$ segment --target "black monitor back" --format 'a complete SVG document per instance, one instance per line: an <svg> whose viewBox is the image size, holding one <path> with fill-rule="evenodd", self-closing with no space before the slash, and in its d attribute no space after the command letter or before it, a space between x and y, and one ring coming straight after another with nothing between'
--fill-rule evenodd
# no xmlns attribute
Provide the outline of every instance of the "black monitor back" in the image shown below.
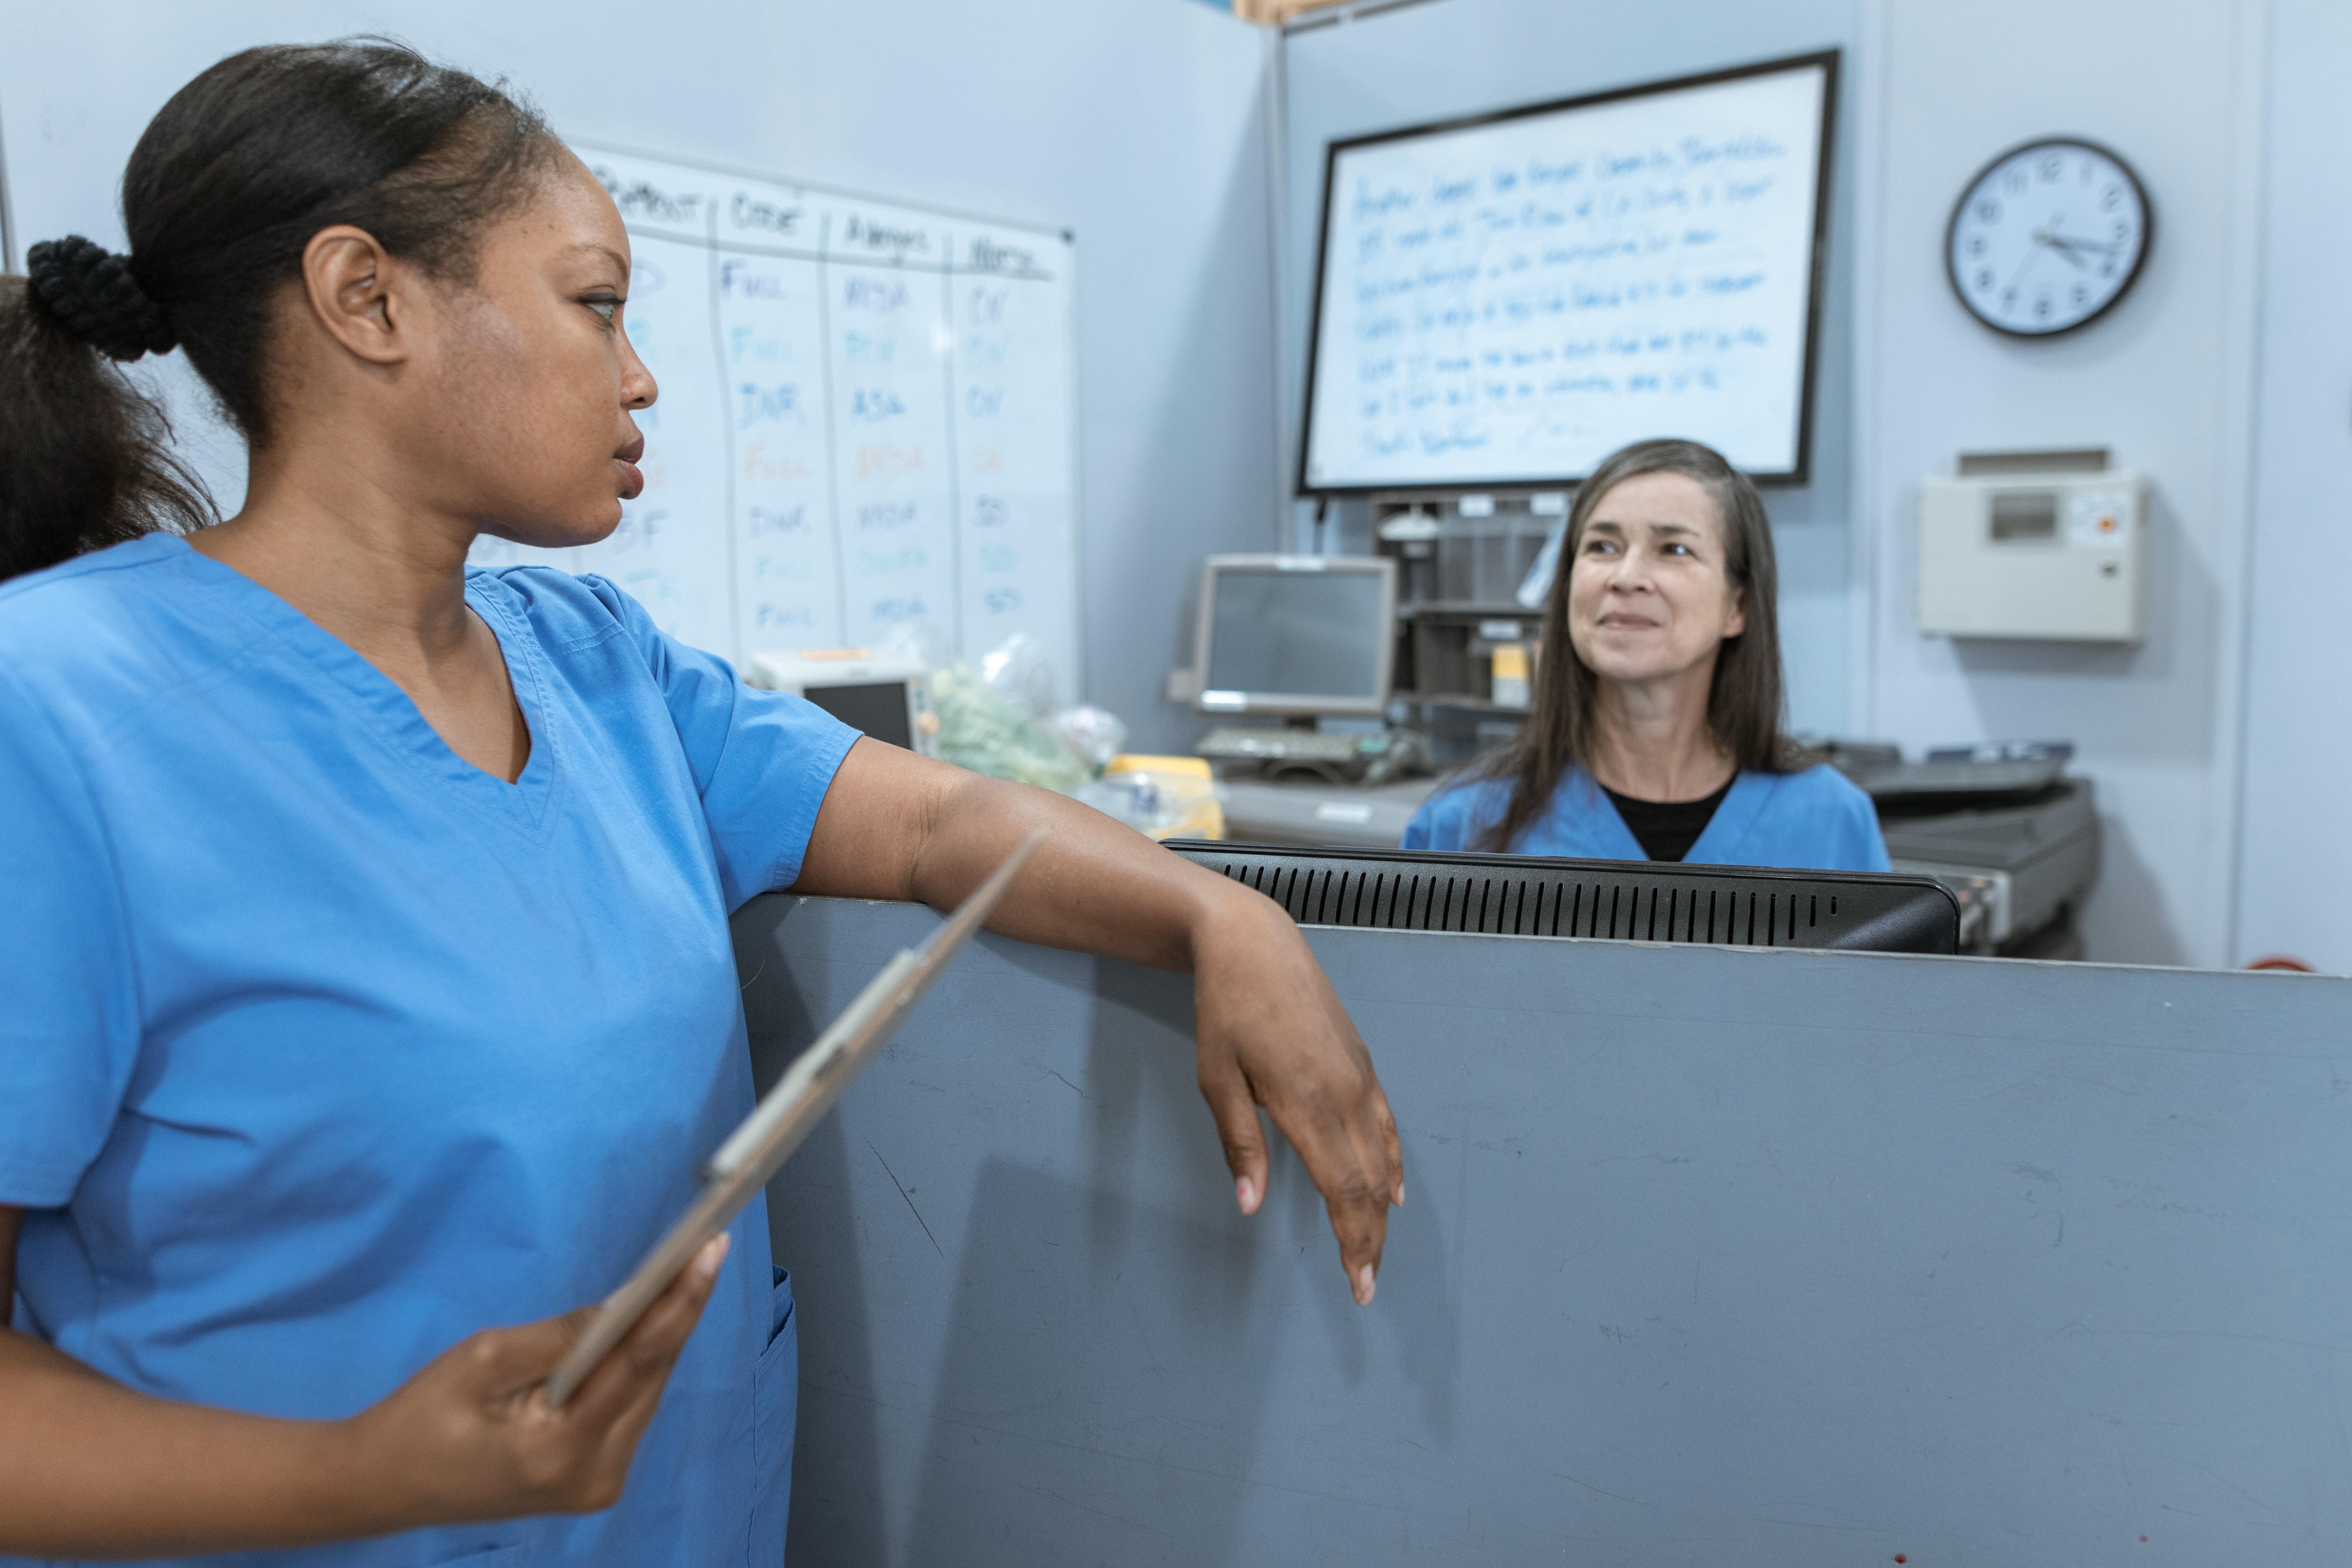
<svg viewBox="0 0 2352 1568"><path fill-rule="evenodd" d="M1194 862L1269 895L1302 924L1555 937L1948 954L1958 950L1960 911L1953 894L1928 877L1639 861L1622 862L1455 852L1360 850L1171 840L1167 847Z"/></svg>

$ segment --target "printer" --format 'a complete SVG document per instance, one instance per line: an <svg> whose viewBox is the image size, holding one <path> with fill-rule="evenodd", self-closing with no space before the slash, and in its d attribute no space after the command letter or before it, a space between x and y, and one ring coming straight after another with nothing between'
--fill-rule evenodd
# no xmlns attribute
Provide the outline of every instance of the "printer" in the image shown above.
<svg viewBox="0 0 2352 1568"><path fill-rule="evenodd" d="M2067 742L2011 742L1931 751L1923 762L1906 763L1895 747L1842 742L1828 747L1828 760L1873 797L1894 870L1936 877L1962 901L1962 952L2028 958L2080 959L2084 953L2074 921L2099 869L2100 837L2092 782L2064 772L2074 748Z"/></svg>

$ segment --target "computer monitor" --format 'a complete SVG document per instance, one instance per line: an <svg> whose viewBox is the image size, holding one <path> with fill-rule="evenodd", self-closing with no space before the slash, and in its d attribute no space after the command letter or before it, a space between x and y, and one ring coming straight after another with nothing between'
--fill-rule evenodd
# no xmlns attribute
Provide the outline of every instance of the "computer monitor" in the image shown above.
<svg viewBox="0 0 2352 1568"><path fill-rule="evenodd" d="M937 755L939 721L930 703L929 671L919 660L901 656L874 654L860 648L754 652L746 658L743 672L747 685L798 695L862 732L885 742L928 755Z"/></svg>
<svg viewBox="0 0 2352 1568"><path fill-rule="evenodd" d="M1469 853L1360 850L1170 839L1167 847L1196 863L1269 895L1300 923L1467 933L1939 954L1958 952L1960 915L1955 895L1931 877L1653 862L1623 862Z"/></svg>
<svg viewBox="0 0 2352 1568"><path fill-rule="evenodd" d="M1267 555L1212 555L1204 566L1195 648L1196 706L1204 713L1272 713L1286 716L1380 716L1389 700L1394 647L1396 565L1387 558Z"/></svg>

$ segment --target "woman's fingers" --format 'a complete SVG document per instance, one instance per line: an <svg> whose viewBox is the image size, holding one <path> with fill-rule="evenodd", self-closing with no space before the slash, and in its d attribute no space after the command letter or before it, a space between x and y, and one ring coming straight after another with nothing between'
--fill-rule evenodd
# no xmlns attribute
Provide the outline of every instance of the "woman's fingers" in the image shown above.
<svg viewBox="0 0 2352 1568"><path fill-rule="evenodd" d="M1254 1215L1263 1203L1269 1159L1256 1101L1237 1059L1230 1052L1202 1052L1199 1075L1200 1089L1215 1120L1228 1168L1234 1179L1236 1203L1244 1215Z"/></svg>
<svg viewBox="0 0 2352 1568"><path fill-rule="evenodd" d="M1350 1289L1360 1304L1370 1301L1384 1244L1388 1207L1402 1196L1401 1150L1395 1124L1368 1050L1293 921L1268 900L1241 894L1194 942L1199 1084L1217 1122L1242 1208L1250 1213L1263 1201L1267 1162L1265 1134L1255 1112L1260 1104L1297 1151L1326 1203Z"/></svg>
<svg viewBox="0 0 2352 1568"><path fill-rule="evenodd" d="M1397 1124L1383 1089L1371 1070L1368 1050L1363 1048L1351 1023L1335 994L1329 998L1336 1026L1355 1041L1362 1056L1368 1091L1368 1115L1379 1146L1378 1154L1392 1179L1390 1184L1390 1204L1401 1206L1405 1200L1401 1144Z"/></svg>
<svg viewBox="0 0 2352 1568"><path fill-rule="evenodd" d="M603 1429L618 1425L631 1406L646 1394L656 1402L671 1368L709 1299L719 1268L732 1242L723 1232L707 1243L619 1343L603 1360L567 1403L565 1415L582 1428Z"/></svg>
<svg viewBox="0 0 2352 1568"><path fill-rule="evenodd" d="M478 1333L459 1347L467 1359L470 1383L487 1397L519 1395L545 1380L599 1310L589 1305L554 1318Z"/></svg>
<svg viewBox="0 0 2352 1568"><path fill-rule="evenodd" d="M383 1401L353 1418L350 1432L363 1459L357 1468L374 1479L370 1501L399 1523L478 1520L608 1507L620 1497L636 1443L651 1419L678 1355L708 1301L728 1244L723 1235L706 1246L559 1412L542 1398L543 1384L602 1309L591 1306L541 1321L478 1333L436 1359Z"/></svg>
<svg viewBox="0 0 2352 1568"><path fill-rule="evenodd" d="M723 1233L708 1243L614 1353L629 1358L637 1375L630 1397L607 1426L603 1436L603 1459L616 1490L625 1478L638 1441L656 1413L670 1373L688 1335L696 1326L714 1288L716 1277L730 1246L730 1238Z"/></svg>
<svg viewBox="0 0 2352 1568"><path fill-rule="evenodd" d="M1368 1305L1372 1299L1385 1238L1387 1213L1395 1182L1394 1169L1370 1131L1368 1109L1327 1102L1327 1108L1288 1117L1269 1106L1326 1201L1328 1214L1351 1292L1359 1305Z"/></svg>
<svg viewBox="0 0 2352 1568"><path fill-rule="evenodd" d="M1371 1300L1384 1243L1387 1212L1402 1184L1393 1121L1363 1048L1349 1026L1339 1039L1324 1033L1316 1048L1263 1075L1264 1103L1270 1117L1297 1150L1310 1179L1324 1197L1347 1279L1359 1305ZM1238 1181L1244 1171L1234 1155L1237 1142L1247 1150L1256 1197L1263 1196L1266 1160L1265 1142L1240 1053L1246 1047L1221 1040L1214 1060L1204 1059L1201 1077Z"/></svg>

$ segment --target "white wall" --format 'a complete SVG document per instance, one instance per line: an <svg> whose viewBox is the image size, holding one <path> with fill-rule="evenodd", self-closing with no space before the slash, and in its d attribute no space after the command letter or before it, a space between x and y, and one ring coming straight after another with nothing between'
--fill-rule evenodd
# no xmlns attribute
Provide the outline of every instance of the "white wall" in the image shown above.
<svg viewBox="0 0 2352 1568"><path fill-rule="evenodd" d="M0 118L18 247L71 230L120 245L115 182L139 131L173 89L219 56L249 44L383 30L481 73L510 75L567 132L1073 229L1078 234L1081 549L1086 595L1087 695L1125 715L1141 749L1187 743L1197 721L1164 702L1162 675L1184 650L1178 584L1208 552L1265 547L1274 463L1266 128L1262 90L1269 36L1202 6L1171 0L771 0L760 5L678 0L656 8L611 0L210 0L202 5L92 0L68 6L12 6L0 55Z"/></svg>
<svg viewBox="0 0 2352 1568"><path fill-rule="evenodd" d="M2352 820L2340 807L2352 780L2352 10L2340 0L2274 0L2272 23L2262 300L2259 423L2255 449L2237 959L2288 953L2331 972L2352 973Z"/></svg>
<svg viewBox="0 0 2352 1568"><path fill-rule="evenodd" d="M2230 962L2259 208L2263 5L2193 0L1976 0L1966 7L1875 0L1861 212L1859 506L1876 559L1869 578L1876 623L1866 729L1910 746L1989 738L2073 738L2100 792L2105 828L2104 871L2083 923L2091 957L2125 962L2217 964ZM1968 450L2102 445L2155 480L2154 572L2148 640L2132 651L1925 638L1914 629L1916 482ZM2138 287L2111 316L2081 333L2048 343L2003 339L1976 324L1950 296L1939 251L1951 203L1979 165L2013 142L2061 132L2084 134L2115 147L2141 173L2158 213L2155 247Z"/></svg>
<svg viewBox="0 0 2352 1568"><path fill-rule="evenodd" d="M1859 34L1859 0L1654 0L1640 6L1547 0L1435 0L1286 35L1281 87L1286 104L1283 363L1285 453L1294 452L1311 308L1326 143L1357 133L1831 47L1846 48L1831 205L1832 253L1824 295L1811 484L1766 491L1781 577L1781 628L1792 721L1799 730L1845 733L1855 721L1855 677L1865 623L1856 617L1850 581L1853 399L1851 320L1854 221L1853 45Z"/></svg>

